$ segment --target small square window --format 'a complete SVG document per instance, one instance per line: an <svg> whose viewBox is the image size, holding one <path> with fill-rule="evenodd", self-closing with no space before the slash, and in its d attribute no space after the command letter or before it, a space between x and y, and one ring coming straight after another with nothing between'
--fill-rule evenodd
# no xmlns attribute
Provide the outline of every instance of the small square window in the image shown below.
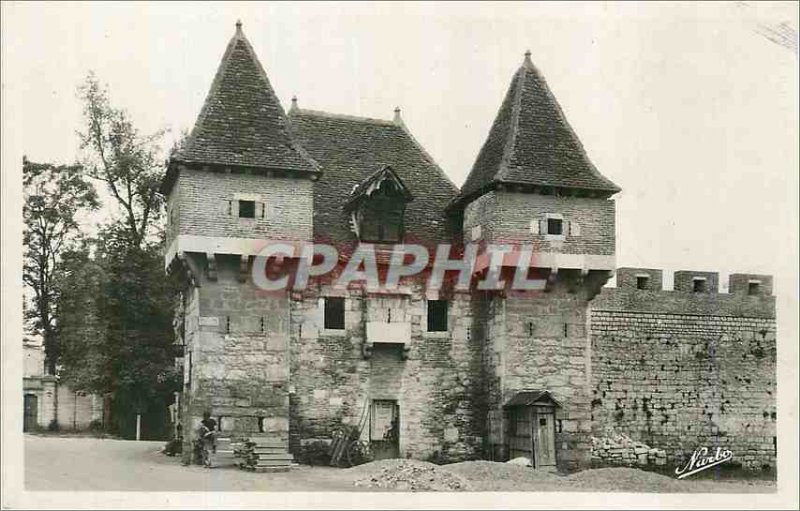
<svg viewBox="0 0 800 511"><path fill-rule="evenodd" d="M749 282L748 285L748 294L751 295L758 295L760 290L760 282Z"/></svg>
<svg viewBox="0 0 800 511"><path fill-rule="evenodd" d="M637 276L636 279L636 283L637 289L642 290L646 290L648 286L649 277L647 276Z"/></svg>
<svg viewBox="0 0 800 511"><path fill-rule="evenodd" d="M239 200L239 218L255 218L255 201L245 200Z"/></svg>
<svg viewBox="0 0 800 511"><path fill-rule="evenodd" d="M698 293L703 293L707 291L707 284L706 279L694 279L693 282L693 292Z"/></svg>
<svg viewBox="0 0 800 511"><path fill-rule="evenodd" d="M447 312L448 314L448 302L445 300L428 300L427 317L427 332L446 332L448 329Z"/></svg>
<svg viewBox="0 0 800 511"><path fill-rule="evenodd" d="M343 330L345 327L345 299L336 297L326 297L324 300L324 328L331 330Z"/></svg>
<svg viewBox="0 0 800 511"><path fill-rule="evenodd" d="M563 220L559 218L547 218L547 234L552 235L563 235Z"/></svg>

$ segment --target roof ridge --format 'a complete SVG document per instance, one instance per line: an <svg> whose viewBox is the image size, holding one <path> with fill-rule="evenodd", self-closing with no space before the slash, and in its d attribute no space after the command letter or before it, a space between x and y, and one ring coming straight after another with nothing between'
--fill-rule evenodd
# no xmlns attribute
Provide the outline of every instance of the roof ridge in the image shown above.
<svg viewBox="0 0 800 511"><path fill-rule="evenodd" d="M318 110L307 109L299 107L290 111L290 116L299 115L306 115L329 118L335 119L365 122L382 125L396 127L399 125L392 120L381 119L343 114L329 112Z"/></svg>
<svg viewBox="0 0 800 511"><path fill-rule="evenodd" d="M230 63L230 57L234 50L237 42L242 34L240 26L237 20L237 27L236 31L229 41L223 54L214 77L204 100L199 114L181 149L179 149L175 155L176 159L180 159L181 155L203 125L211 109L210 101L216 94L221 84L221 82Z"/></svg>
<svg viewBox="0 0 800 511"><path fill-rule="evenodd" d="M459 187L454 183L450 177L438 164L435 160L421 144L416 139L402 120L401 120L395 124L400 127L405 135L408 136L414 145L423 155L428 161L451 185L455 193L459 193Z"/></svg>
<svg viewBox="0 0 800 511"><path fill-rule="evenodd" d="M512 110L510 128L510 132L504 148L498 171L494 177L493 181L502 181L502 179L508 171L508 165L515 151L521 106L521 100L528 69L527 64L533 65L529 59L530 54L526 53L525 61L517 72L518 77L517 88L512 105Z"/></svg>

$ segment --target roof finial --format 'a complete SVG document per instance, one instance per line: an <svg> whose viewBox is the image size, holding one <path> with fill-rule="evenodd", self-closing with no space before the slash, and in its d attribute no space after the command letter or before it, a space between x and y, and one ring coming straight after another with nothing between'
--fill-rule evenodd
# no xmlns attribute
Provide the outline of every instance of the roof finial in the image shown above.
<svg viewBox="0 0 800 511"><path fill-rule="evenodd" d="M402 111L398 105L394 110L394 117L393 121L394 123L399 125L403 123L400 113Z"/></svg>
<svg viewBox="0 0 800 511"><path fill-rule="evenodd" d="M524 57L523 66L528 68L532 68L533 64L531 60L531 52L528 48L524 54Z"/></svg>
<svg viewBox="0 0 800 511"><path fill-rule="evenodd" d="M237 33L241 33L242 31L242 23L240 19L237 19L236 24L236 31Z"/></svg>
<svg viewBox="0 0 800 511"><path fill-rule="evenodd" d="M297 96L295 95L293 95L291 101L291 105L290 112L292 112L298 110L298 103Z"/></svg>

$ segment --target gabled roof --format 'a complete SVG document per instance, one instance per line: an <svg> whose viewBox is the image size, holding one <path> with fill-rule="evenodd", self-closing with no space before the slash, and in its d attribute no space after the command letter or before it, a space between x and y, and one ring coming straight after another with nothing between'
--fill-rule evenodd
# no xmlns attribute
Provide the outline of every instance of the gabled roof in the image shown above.
<svg viewBox="0 0 800 511"><path fill-rule="evenodd" d="M446 208L459 191L434 161L414 139L398 116L392 121L332 114L293 107L288 113L293 133L301 144L321 166L324 175L314 184L314 231L316 240L330 242L351 242L355 239L350 227L349 215L344 207L353 189L381 169L388 165L415 199L408 203L405 210L406 242L432 244L448 240Z"/></svg>
<svg viewBox="0 0 800 511"><path fill-rule="evenodd" d="M319 170L316 164L291 137L286 116L253 49L241 30L241 23L237 22L236 32L230 41L220 64L211 87L193 130L183 145L171 159L176 162L195 163L315 172Z"/></svg>
<svg viewBox="0 0 800 511"><path fill-rule="evenodd" d="M598 191L609 195L620 191L619 187L600 174L588 157L580 141L566 119L562 110L539 71L530 60L530 52L526 52L523 64L515 74L489 134L456 201L462 202L481 194L496 183L503 183Z"/></svg>
<svg viewBox="0 0 800 511"><path fill-rule="evenodd" d="M388 180L394 183L397 189L407 202L413 200L413 196L400 178L392 169L390 165L385 165L353 188L344 206L346 210L350 209L363 199L370 196L380 189L381 185Z"/></svg>
<svg viewBox="0 0 800 511"><path fill-rule="evenodd" d="M523 406L532 406L535 404L548 404L558 407L562 406L560 402L556 400L548 390L530 390L526 391L522 391L517 393L503 405L504 407Z"/></svg>

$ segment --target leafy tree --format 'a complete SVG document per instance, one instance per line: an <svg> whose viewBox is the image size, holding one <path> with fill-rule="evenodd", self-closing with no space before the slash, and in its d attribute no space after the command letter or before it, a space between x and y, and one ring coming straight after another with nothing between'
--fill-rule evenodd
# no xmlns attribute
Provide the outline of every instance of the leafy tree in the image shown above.
<svg viewBox="0 0 800 511"><path fill-rule="evenodd" d="M24 203L23 207L24 229L23 239L24 247L23 281L32 293L31 303L25 305L25 317L29 330L42 336L48 372L54 375L59 353L58 340L56 334L57 302L59 294L58 276L62 265L61 255L78 236L78 222L76 218L80 210L92 210L98 207L97 195L92 184L88 182L79 166L71 166L33 163L23 156L23 173Z"/></svg>
<svg viewBox="0 0 800 511"><path fill-rule="evenodd" d="M93 392L114 395L113 415L121 423L136 414L159 413L164 411L174 392L180 388L180 377L174 366L173 308L176 286L163 273L161 244L150 243L139 247L130 247L127 227L112 224L106 227L93 243L94 247L75 251L66 256L65 289L60 304L59 334L63 341L62 375L71 386Z"/></svg>
<svg viewBox="0 0 800 511"><path fill-rule="evenodd" d="M172 324L176 288L164 274L162 253L164 241L163 217L164 197L157 192L164 171L158 143L163 132L143 137L136 129L125 111L112 106L107 89L101 86L92 73L78 90L84 105L84 128L80 135L86 157L83 166L88 177L103 181L122 215L103 227L96 239L70 254L68 267L64 273L65 293L61 299L60 335L64 340L63 377L75 387L98 393L113 395L113 416L121 429L126 430L135 414L159 416L165 412L174 391L179 389L179 378L174 368L174 334Z"/></svg>
<svg viewBox="0 0 800 511"><path fill-rule="evenodd" d="M160 226L158 222L163 213L164 197L157 191L164 172L163 162L159 157L160 150L158 144L165 132L161 131L145 137L135 128L126 111L112 106L107 88L101 86L94 73L89 73L83 84L79 88L79 94L84 106L84 129L79 133L83 150L88 150L84 166L90 176L105 183L123 213L122 223L127 231L126 239L133 246L139 246L152 235L156 235Z"/></svg>
<svg viewBox="0 0 800 511"><path fill-rule="evenodd" d="M62 367L61 376L72 388L101 393L107 393L112 384L107 369L110 355L105 348L107 325L101 306L104 300L104 291L108 279L105 267L92 256L98 240L84 240L84 242L64 254L59 286L64 290L59 296L58 307L59 314L58 335L61 344L60 361Z"/></svg>

